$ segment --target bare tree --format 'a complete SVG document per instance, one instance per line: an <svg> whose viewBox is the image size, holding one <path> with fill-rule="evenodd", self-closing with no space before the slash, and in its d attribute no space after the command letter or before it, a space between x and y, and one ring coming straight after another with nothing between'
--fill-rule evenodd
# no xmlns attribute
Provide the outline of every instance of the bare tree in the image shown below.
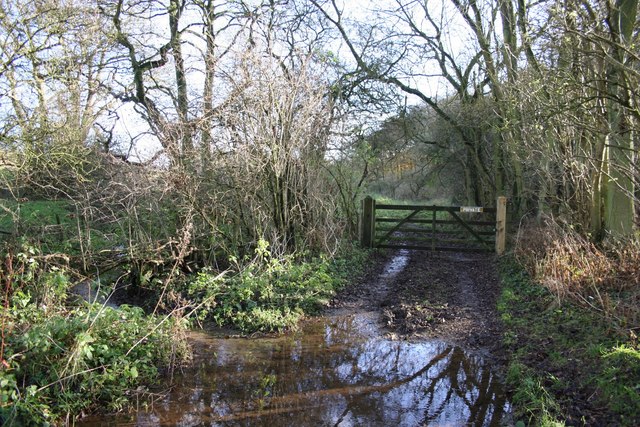
<svg viewBox="0 0 640 427"><path fill-rule="evenodd" d="M343 12L335 1L313 3L335 27L349 49L357 68L354 74L359 75L361 80L373 80L391 85L423 102L450 126L467 148L465 155L469 159L470 177L467 184L473 189L467 193L474 197L471 203L490 203L497 192L503 192L501 162L496 162L496 173L491 172L492 159L482 158L483 148L477 145L483 143L482 126L475 127L460 122L456 114L447 108L447 104L455 100L465 105L471 105L484 96L484 91L489 81L482 73L482 46L471 38L466 55L461 55L452 48L451 37L446 28L454 28L465 31L460 21L453 20L451 7L433 11L427 3L397 0L390 9L376 10L381 19L371 24L360 23L356 31L349 28ZM430 84L445 85L441 95L434 94L429 88ZM498 153L502 148L496 145L495 149Z"/></svg>
<svg viewBox="0 0 640 427"><path fill-rule="evenodd" d="M82 180L89 170L87 142L97 120L110 104L101 87L102 80L108 78L106 40L100 36L101 20L91 9L75 3L55 0L34 2L5 2L0 20L0 30L3 42L0 69L0 89L2 96L4 118L0 127L4 149L14 154L13 160L17 181L38 186L46 191L68 193L72 191L72 187Z"/></svg>
<svg viewBox="0 0 640 427"><path fill-rule="evenodd" d="M220 247L252 245L260 237L268 237L274 245L290 250L307 243L325 245L310 234L324 221L331 224L330 202L315 203L318 192L311 186L326 182L319 172L323 163L328 124L332 119L330 90L317 70L326 70L316 47L323 42L325 30L316 24L306 2L228 2L208 0L134 1L101 2L101 13L109 19L120 54L112 58L114 63L126 65L111 85L112 94L122 101L132 103L145 119L151 131L158 139L169 162L169 181L180 212L191 212L189 221L194 221L193 237L205 247L214 235Z"/></svg>

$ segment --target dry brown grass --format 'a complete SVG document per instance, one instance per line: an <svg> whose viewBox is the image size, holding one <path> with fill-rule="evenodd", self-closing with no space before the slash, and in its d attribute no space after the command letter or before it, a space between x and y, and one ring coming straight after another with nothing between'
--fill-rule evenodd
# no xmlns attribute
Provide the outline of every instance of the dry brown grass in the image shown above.
<svg viewBox="0 0 640 427"><path fill-rule="evenodd" d="M635 239L612 241L597 245L575 231L570 226L548 219L541 223L533 222L522 225L519 230L514 251L516 257L534 279L546 287L561 301L569 299L575 301L600 313L605 317L617 320L619 325L630 330L639 329L640 311L640 241Z"/></svg>

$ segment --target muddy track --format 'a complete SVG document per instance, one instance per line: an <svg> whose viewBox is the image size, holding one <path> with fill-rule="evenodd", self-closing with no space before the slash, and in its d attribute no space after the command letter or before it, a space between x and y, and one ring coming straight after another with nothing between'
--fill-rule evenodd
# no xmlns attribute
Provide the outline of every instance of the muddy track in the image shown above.
<svg viewBox="0 0 640 427"><path fill-rule="evenodd" d="M494 254L433 253L421 251L388 251L373 255L367 272L362 279L343 290L334 300L333 307L341 309L379 311L381 324L391 338L417 340L436 339L457 344L466 349L479 351L497 361L504 360L501 344L501 326L495 307L500 290Z"/></svg>

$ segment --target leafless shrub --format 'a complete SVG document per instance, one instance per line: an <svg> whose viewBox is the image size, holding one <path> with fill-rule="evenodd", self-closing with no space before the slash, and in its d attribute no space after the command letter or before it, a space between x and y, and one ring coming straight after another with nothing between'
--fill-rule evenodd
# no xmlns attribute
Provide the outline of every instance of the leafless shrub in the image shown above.
<svg viewBox="0 0 640 427"><path fill-rule="evenodd" d="M334 204L331 197L327 197L328 179L324 168L326 147L331 116L326 96L326 88L315 73L309 58L301 57L297 70L286 70L274 59L249 50L238 59L240 73L230 81L237 96L220 111L220 121L226 130L218 143L219 151L212 169L216 171L208 185L220 194L218 209L243 238L251 242L263 238L271 242L273 250L282 252L313 247L331 249L338 234L333 220Z"/></svg>

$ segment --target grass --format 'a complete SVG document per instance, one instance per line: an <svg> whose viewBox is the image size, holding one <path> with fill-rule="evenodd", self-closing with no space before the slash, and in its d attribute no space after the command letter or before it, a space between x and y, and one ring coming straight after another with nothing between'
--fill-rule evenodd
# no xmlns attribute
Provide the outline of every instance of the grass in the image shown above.
<svg viewBox="0 0 640 427"><path fill-rule="evenodd" d="M63 253L71 257L78 256L83 252L83 256L88 256L90 252L94 254L126 244L127 240L123 226L119 226L111 221L90 221L78 216L75 206L67 200L27 200L19 202L14 200L0 199L0 237L10 237L27 238L30 244L37 246L43 255L58 253ZM149 228L159 228L151 226Z"/></svg>
<svg viewBox="0 0 640 427"><path fill-rule="evenodd" d="M611 319L603 317L598 313L571 300L559 298L548 289L534 282L514 259L504 258L501 265L503 289L498 308L505 327L504 342L512 354L506 381L513 391L513 402L517 418L528 424L539 425L623 425L632 426L640 423L640 350L634 336Z"/></svg>
<svg viewBox="0 0 640 427"><path fill-rule="evenodd" d="M72 207L68 201L60 200L39 200L18 202L13 200L0 199L0 230L11 232L17 232L16 227L25 230L29 230L42 229L47 226L52 226L73 227L75 224L71 216L73 212Z"/></svg>
<svg viewBox="0 0 640 427"><path fill-rule="evenodd" d="M77 225L75 217L75 210L69 202L64 200L31 200L18 202L13 200L0 199L0 230L5 237L12 235L19 237L28 236L32 243L38 245L43 254L60 253L72 254L78 251L77 236Z"/></svg>

